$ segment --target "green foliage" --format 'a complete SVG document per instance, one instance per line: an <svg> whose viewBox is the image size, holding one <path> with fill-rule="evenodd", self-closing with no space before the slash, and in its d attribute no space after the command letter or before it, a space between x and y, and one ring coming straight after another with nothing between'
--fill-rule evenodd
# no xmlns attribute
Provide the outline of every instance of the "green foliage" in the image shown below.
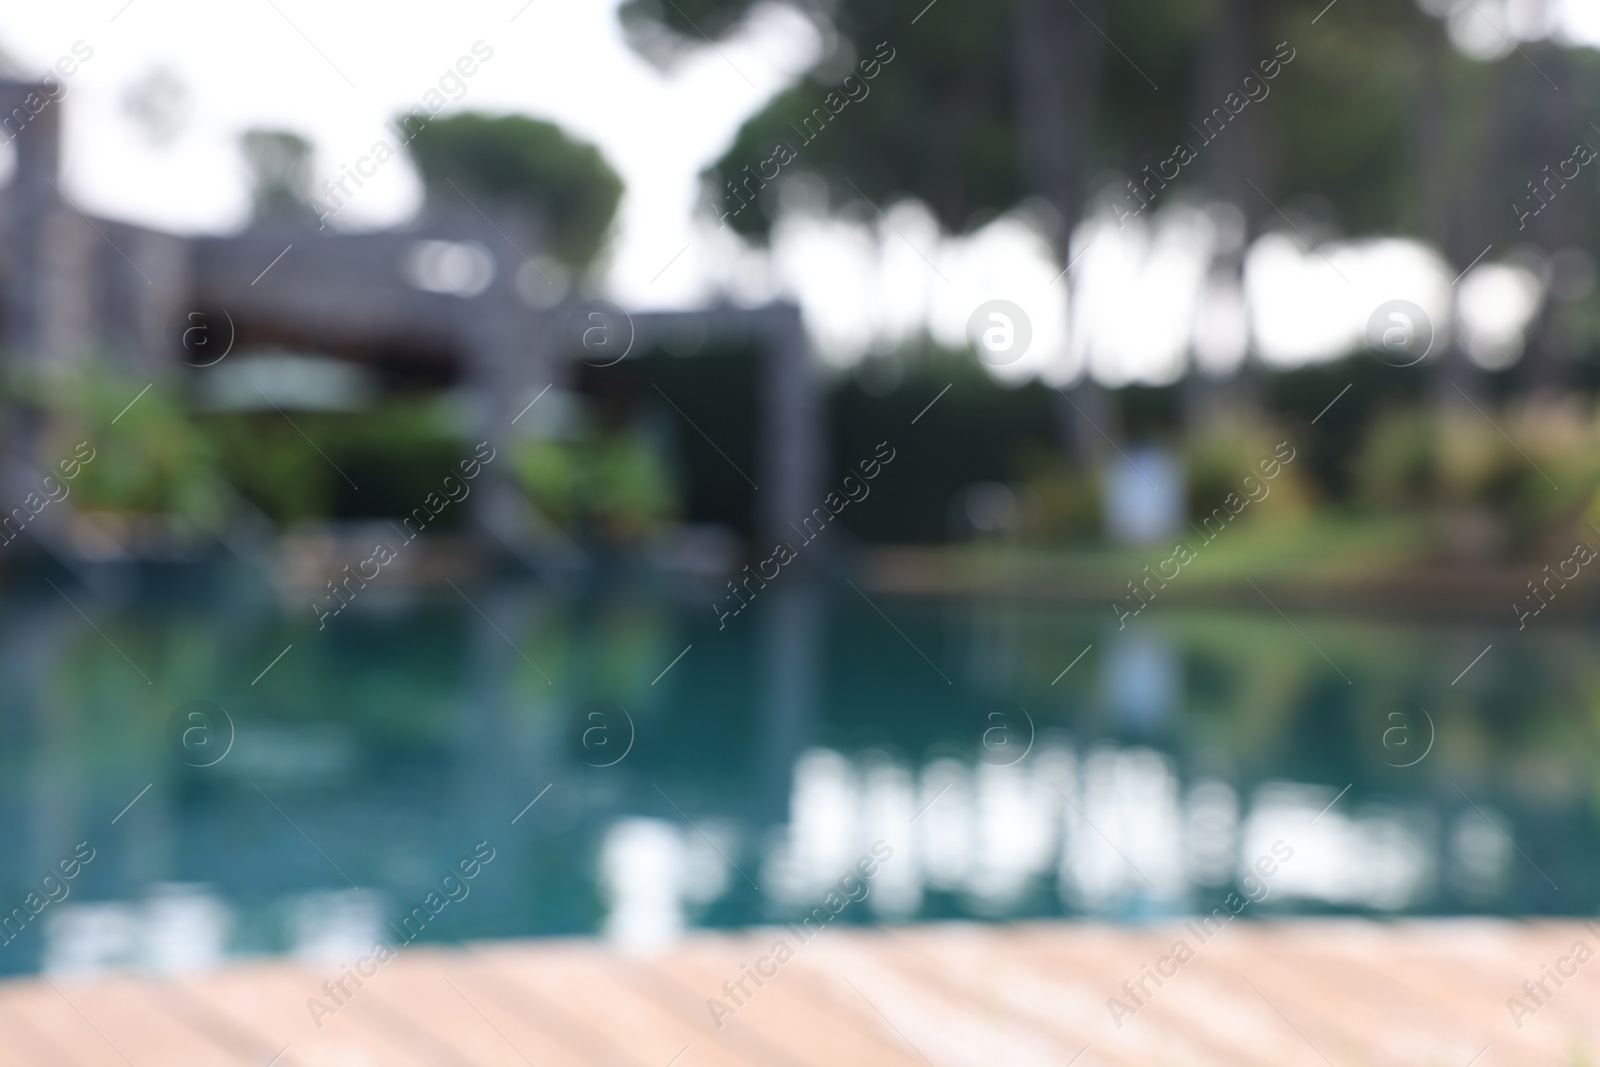
<svg viewBox="0 0 1600 1067"><path fill-rule="evenodd" d="M673 483L682 507L676 514L685 521L721 525L749 536L756 534L757 491L745 477L760 480L762 415L759 401L764 364L759 349L745 341L708 343L692 356L680 357L659 349L643 354L632 368L638 405L634 416L652 429L673 471ZM606 371L610 376L627 365ZM703 428L710 439L694 429Z"/></svg>
<svg viewBox="0 0 1600 1067"><path fill-rule="evenodd" d="M487 202L524 211L544 229L555 255L579 269L591 262L601 247L621 197L624 184L594 146L574 140L555 125L525 117L464 113L432 120L416 129L408 148L422 176L430 203L459 205L463 193L477 203Z"/></svg>
<svg viewBox="0 0 1600 1067"><path fill-rule="evenodd" d="M1395 409L1378 416L1357 459L1356 484L1359 501L1379 509L1410 508L1489 516L1502 527L1504 547L1523 550L1543 532L1572 517L1590 500L1600 482L1600 454L1593 414L1578 401L1528 402L1486 416L1464 405L1443 409Z"/></svg>
<svg viewBox="0 0 1600 1067"><path fill-rule="evenodd" d="M586 430L571 440L535 439L524 441L512 449L511 466L522 487L545 515L564 528L584 536L593 535L612 545L635 544L653 533L676 514L678 505L668 472L646 440L634 433Z"/></svg>
<svg viewBox="0 0 1600 1067"><path fill-rule="evenodd" d="M975 217L1003 212L1026 194L1016 169L1017 149L1010 99L1013 76L1007 60L1010 4L956 5L919 23L916 41L908 40L904 30L926 1L894 0L886 3L851 3L837 14L859 63L881 54L894 57L866 84L868 95L831 115L829 94L839 107L838 80L805 80L781 94L742 127L732 146L706 175L714 197L730 211L741 206L723 184L756 173L780 143L790 146L798 158L783 169L789 174L805 171L824 180L834 203L857 201L862 195L880 205L911 194L925 201L948 230L965 230ZM729 221L745 233L765 233L775 219L775 199L769 192ZM807 131L804 120L818 109L829 117L825 126L818 117Z"/></svg>
<svg viewBox="0 0 1600 1067"><path fill-rule="evenodd" d="M312 147L306 139L290 131L251 129L242 136L241 145L252 180L252 201L256 219L277 218L311 219Z"/></svg>
<svg viewBox="0 0 1600 1067"><path fill-rule="evenodd" d="M1251 503L1242 514L1247 522L1303 516L1309 507L1311 494L1302 446L1291 463L1277 465L1277 475L1266 479L1260 463L1273 460L1278 444L1287 441L1294 447L1291 435L1270 423L1243 417L1226 417L1213 420L1197 428L1185 441L1189 515L1196 516L1210 515L1232 493L1243 497L1262 491L1251 486L1264 486L1266 495Z"/></svg>
<svg viewBox="0 0 1600 1067"><path fill-rule="evenodd" d="M1043 447L1022 449L1017 464L1021 477L1019 499L1021 515L1020 533L1025 540L1041 544L1081 543L1095 539L1101 527L1100 490L1092 471L1066 461L1059 451Z"/></svg>
<svg viewBox="0 0 1600 1067"><path fill-rule="evenodd" d="M1024 491L1021 498L1023 530L1036 537L1063 536L1087 523L1082 483L1046 458L1057 435L1060 395L1037 382L1010 389L992 379L970 352L932 349L917 355L905 354L904 378L895 390L881 395L866 391L859 380L840 380L829 395L831 487L886 440L898 457L872 484L872 496L863 506L847 508L838 521L856 538L877 543L936 543L945 541L973 483L989 481L1037 488L1041 495L1036 511Z"/></svg>
<svg viewBox="0 0 1600 1067"><path fill-rule="evenodd" d="M227 490L217 471L215 452L189 420L180 399L166 382L143 383L107 363L87 358L57 369L18 363L10 382L13 393L37 406L45 415L40 457L70 458L79 442L89 442L95 456L72 482L72 500L79 510L166 516L209 528L221 517Z"/></svg>
<svg viewBox="0 0 1600 1067"><path fill-rule="evenodd" d="M318 455L274 412L271 420L258 413L202 416L206 435L220 455L223 472L249 502L269 516L281 528L330 514L333 488L327 484L329 477L338 477Z"/></svg>
<svg viewBox="0 0 1600 1067"><path fill-rule="evenodd" d="M715 38L723 36L735 28L753 6L750 0L673 0L666 4L660 0L626 0L619 10L619 16L625 24L650 23L658 25L686 41L700 41L702 33Z"/></svg>
<svg viewBox="0 0 1600 1067"><path fill-rule="evenodd" d="M471 450L439 405L399 399L362 413L292 413L293 424L277 411L201 415L199 420L226 476L247 499L282 527L312 519L388 517L407 514L424 500ZM466 511L451 507L438 519L442 527L461 522Z"/></svg>
<svg viewBox="0 0 1600 1067"><path fill-rule="evenodd" d="M1493 92L1509 59L1487 64L1465 59L1448 44L1443 23L1406 2L1345 0L1311 28L1318 6L1292 0L1131 0L1078 7L1067 13L1095 49L1093 78L1069 106L1090 115L1090 144L1077 165L1086 181L1113 172L1132 174L1171 155L1179 140L1202 146L1191 123L1224 103L1210 77L1237 87L1283 41L1297 53L1238 129L1232 128L1173 184L1171 195L1201 195L1218 152L1259 158L1269 197L1348 233L1417 232L1436 238L1441 198L1449 194L1482 204L1498 174L1478 173L1495 147L1485 109L1504 107ZM797 153L778 181L804 172L822 180L833 204L915 197L929 205L947 230L959 233L1035 195L1051 196L1024 173L1021 148L1035 100L1022 91L1018 19L1025 0L972 4L910 0L840 0L801 6L844 41L837 55L825 57L811 78L781 93L742 127L732 146L706 174L713 201L730 211L741 206L724 183L744 180L784 142ZM733 31L758 0L632 0L621 8L625 24L650 24L689 47ZM840 58L871 56L883 41L897 56L872 83L867 98L847 105L809 144L798 128L846 73ZM728 223L746 234L765 235L775 219L776 197L770 188ZM1230 6L1252 31L1243 42L1216 27ZM1584 85L1595 82L1596 58L1573 51L1569 63ZM1438 176L1463 170L1484 189L1440 190ZM1260 202L1241 204L1251 214L1277 218ZM1507 197L1519 191L1525 176L1504 186ZM1224 72L1238 63L1236 80Z"/></svg>

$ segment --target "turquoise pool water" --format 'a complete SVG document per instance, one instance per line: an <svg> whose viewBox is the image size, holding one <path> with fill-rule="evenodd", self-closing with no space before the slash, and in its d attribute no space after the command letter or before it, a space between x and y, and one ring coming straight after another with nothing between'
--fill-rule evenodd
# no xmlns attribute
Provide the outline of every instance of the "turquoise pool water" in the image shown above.
<svg viewBox="0 0 1600 1067"><path fill-rule="evenodd" d="M5 602L0 727L0 972L186 968L233 955L285 952L342 959L400 941L592 933L647 947L689 928L798 919L817 910L841 923L1071 914L1131 921L1182 913L1593 914L1600 900L1595 791L1600 692L1595 633L1587 629L1427 627L1268 613L1155 610L1120 632L1110 611L975 600L906 599L796 582L769 592L722 628L704 598L623 581L558 595L530 581L359 602L319 632L309 612L223 573L184 593L111 606L77 585L12 592ZM840 882L881 841L872 877Z"/></svg>

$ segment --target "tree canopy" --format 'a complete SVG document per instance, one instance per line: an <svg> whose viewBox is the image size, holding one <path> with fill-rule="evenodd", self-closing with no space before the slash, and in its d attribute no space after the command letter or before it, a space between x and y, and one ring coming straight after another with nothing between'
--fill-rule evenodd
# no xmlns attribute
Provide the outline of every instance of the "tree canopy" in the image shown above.
<svg viewBox="0 0 1600 1067"><path fill-rule="evenodd" d="M521 116L493 116L469 112L431 120L417 129L407 146L421 175L430 207L459 205L464 194L477 204L521 211L539 228L552 254L580 270L590 263L600 250L620 200L624 184L595 146L572 139L556 125Z"/></svg>
<svg viewBox="0 0 1600 1067"><path fill-rule="evenodd" d="M241 137L241 146L251 178L253 217L258 221L268 219L310 219L313 213L310 205L312 177L312 145L303 137L290 131L256 128L248 131Z"/></svg>
<svg viewBox="0 0 1600 1067"><path fill-rule="evenodd" d="M1563 160L1585 128L1572 108L1600 81L1596 54L1533 41L1493 63L1468 59L1449 45L1445 24L1410 2L1343 0L1325 12L1323 0L984 0L837 0L826 5L810 0L795 5L828 27L835 52L746 123L706 178L741 232L763 235L774 220L777 198L769 187L747 211L727 186L757 172L781 141L795 153L783 175L810 174L824 181L833 203L913 196L927 203L948 230L962 232L1029 197L1043 198L1069 227L1108 188L1133 200L1124 183L1170 158L1180 141L1197 148L1197 161L1162 193L1232 200L1255 224L1280 225L1279 208L1323 232L1413 234L1470 260L1488 241L1516 242L1518 221L1508 205L1545 163ZM733 31L759 0L630 0L622 18L692 42ZM803 122L833 92L845 95L844 75L884 42L896 56L818 135L809 138ZM1223 135L1206 142L1201 126L1222 108L1241 111ZM1562 230L1572 242L1589 219L1575 211ZM1261 63L1292 54L1272 80L1262 78Z"/></svg>

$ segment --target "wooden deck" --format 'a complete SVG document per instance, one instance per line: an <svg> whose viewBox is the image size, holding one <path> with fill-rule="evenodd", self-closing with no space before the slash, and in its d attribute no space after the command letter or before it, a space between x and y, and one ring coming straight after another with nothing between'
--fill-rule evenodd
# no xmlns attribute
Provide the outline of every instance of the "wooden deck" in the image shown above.
<svg viewBox="0 0 1600 1067"><path fill-rule="evenodd" d="M805 944L785 927L726 936L698 934L661 955L625 958L589 941L519 941L404 950L316 1024L309 1004L340 971L277 961L249 962L211 973L168 978L122 975L82 981L29 978L0 983L0 1067L178 1067L240 1064L255 1067L418 1067L422 1065L671 1067L741 1067L749 1064L917 1067L1245 1065L1442 1065L1446 1067L1593 1064L1600 1055L1600 961L1570 957L1576 941L1600 949L1600 936L1581 923L1411 922L1388 924L1340 920L1234 925L1203 944L1182 926L1134 930L1087 924L946 925L877 930L830 928ZM1182 938L1195 954L1137 1006L1124 990ZM706 1002L737 1006L722 987L758 965L770 974L718 1028ZM1521 983L1542 978L1565 956L1576 973L1535 1006ZM1106 1002L1114 995L1139 1011L1115 1024ZM795 951L792 960L762 962L779 938ZM1515 995L1537 1012L1514 1021L1506 1001Z"/></svg>

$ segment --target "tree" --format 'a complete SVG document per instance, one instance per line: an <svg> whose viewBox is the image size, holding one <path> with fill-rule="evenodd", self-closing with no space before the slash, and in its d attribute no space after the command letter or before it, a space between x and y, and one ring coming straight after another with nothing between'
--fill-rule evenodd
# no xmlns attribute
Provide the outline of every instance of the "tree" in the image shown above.
<svg viewBox="0 0 1600 1067"><path fill-rule="evenodd" d="M310 206L312 178L312 146L304 137L290 131L257 128L246 131L241 140L241 146L251 177L253 216L255 221L309 220L314 216Z"/></svg>
<svg viewBox="0 0 1600 1067"><path fill-rule="evenodd" d="M1152 209L1185 197L1231 202L1244 216L1247 242L1264 231L1293 228L1318 244L1334 236L1406 234L1436 243L1461 272L1493 246L1496 259L1531 241L1547 253L1593 244L1600 219L1592 175L1573 180L1567 161L1577 140L1592 138L1579 106L1600 84L1600 53L1531 41L1490 62L1466 57L1447 41L1446 21L1475 11L1468 0L1339 0L941 0L790 0L838 42L807 80L780 94L747 122L707 176L737 229L760 239L773 224L781 183L802 173L822 180L834 208L864 198L881 207L900 196L921 199L949 232L964 232L1030 199L1053 207L1059 262L1067 264L1072 230L1101 194L1119 195L1124 212L1141 208L1128 178L1156 191ZM631 0L621 9L626 23L652 22L656 36L677 35L683 49L734 30L760 0ZM1522 388L1560 386L1589 342L1573 307L1549 304L1518 376ZM869 55L886 40L897 58L871 85L871 97L849 104L813 139L796 130L838 85L849 60ZM786 140L795 154L748 208L731 198ZM1440 387L1468 389L1476 373L1457 352L1437 361ZM1215 275L1238 277L1243 245L1213 264ZM1191 145L1195 160L1171 178L1175 144ZM1522 230L1512 201L1540 211ZM1261 63L1276 60L1278 76L1263 85Z"/></svg>
<svg viewBox="0 0 1600 1067"><path fill-rule="evenodd" d="M599 251L614 216L623 190L623 182L594 146L574 140L555 125L525 117L463 113L430 121L416 129L408 148L422 176L430 208L456 211L464 195L475 204L522 212L539 228L554 255L576 268L586 267Z"/></svg>
<svg viewBox="0 0 1600 1067"><path fill-rule="evenodd" d="M714 169L718 189L771 156L774 143L788 138L798 157L783 171L821 176L837 204L864 196L877 202L909 195L926 202L948 231L961 232L1031 197L1049 202L1063 222L1061 249L1103 175L1137 176L1172 155L1175 142L1190 141L1200 158L1160 198L1186 193L1226 198L1264 226L1282 221L1274 205L1302 210L1349 233L1404 232L1415 224L1415 130L1410 121L1419 89L1414 43L1422 34L1443 41L1443 25L1409 5L1379 0L1344 0L1313 25L1323 5L1293 0L936 0L807 0L795 6L828 24L837 52L747 122ZM688 44L733 31L758 0L632 0L622 8L625 21L653 20ZM796 127L838 85L848 58L868 57L885 41L897 57L871 85L871 98L845 108L821 135L802 144ZM1220 137L1198 135L1196 124L1247 95L1244 79L1261 82L1260 63L1273 60L1281 41L1292 56L1261 101L1248 103ZM758 207L729 220L744 232L766 233L777 198L764 195Z"/></svg>

